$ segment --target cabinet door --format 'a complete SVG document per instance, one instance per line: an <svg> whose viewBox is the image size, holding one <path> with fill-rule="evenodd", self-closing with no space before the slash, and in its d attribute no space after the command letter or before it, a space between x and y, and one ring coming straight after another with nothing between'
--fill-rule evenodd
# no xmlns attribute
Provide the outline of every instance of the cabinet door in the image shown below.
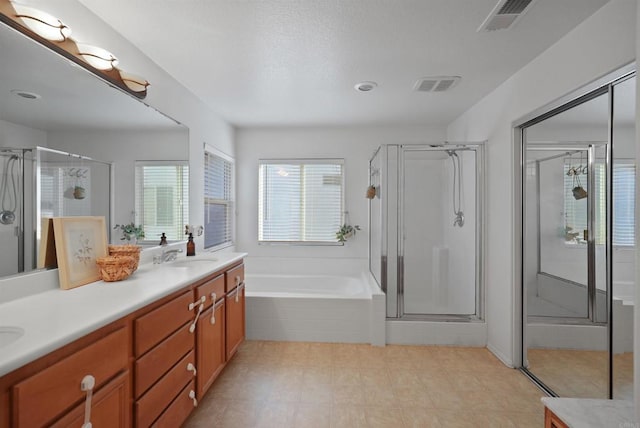
<svg viewBox="0 0 640 428"><path fill-rule="evenodd" d="M226 360L225 341L225 302L223 298L213 307L204 312L198 322L197 345L197 367L198 371L197 384L198 400L202 398L222 369Z"/></svg>
<svg viewBox="0 0 640 428"><path fill-rule="evenodd" d="M94 392L103 386L108 380L119 372L126 369L128 361L127 331L121 328L92 344L15 385L13 391L14 425L18 427L29 427L46 425L59 416L67 409L84 399L87 393L81 390L81 382L87 374L93 376L95 380Z"/></svg>
<svg viewBox="0 0 640 428"><path fill-rule="evenodd" d="M115 378L103 387L93 394L90 419L93 428L123 428L130 426L130 411L129 398L130 394L129 381L129 372L126 371ZM82 427L85 421L85 404L83 402L51 426L54 428L71 427Z"/></svg>
<svg viewBox="0 0 640 428"><path fill-rule="evenodd" d="M245 292L244 285L241 285L227 295L226 300L226 356L227 362L233 356L244 339L245 335Z"/></svg>

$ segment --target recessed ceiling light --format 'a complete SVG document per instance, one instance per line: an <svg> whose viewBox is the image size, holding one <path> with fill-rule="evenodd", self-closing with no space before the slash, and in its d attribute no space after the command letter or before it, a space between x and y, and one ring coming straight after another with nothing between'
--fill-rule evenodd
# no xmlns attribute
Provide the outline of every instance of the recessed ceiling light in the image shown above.
<svg viewBox="0 0 640 428"><path fill-rule="evenodd" d="M30 100L35 100L43 98L38 94L31 92L22 90L14 89L9 92L15 96Z"/></svg>
<svg viewBox="0 0 640 428"><path fill-rule="evenodd" d="M375 82L371 81L364 81L356 84L354 87L357 91L362 92L369 92L376 88L379 85Z"/></svg>

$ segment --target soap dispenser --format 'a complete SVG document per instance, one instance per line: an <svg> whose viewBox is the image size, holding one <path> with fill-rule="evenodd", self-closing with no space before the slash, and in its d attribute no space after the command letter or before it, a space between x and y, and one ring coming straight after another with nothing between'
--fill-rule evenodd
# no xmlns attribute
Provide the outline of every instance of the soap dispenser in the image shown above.
<svg viewBox="0 0 640 428"><path fill-rule="evenodd" d="M187 245L187 251L186 255L189 256L195 256L195 242L194 242L192 233L189 233L189 235Z"/></svg>
<svg viewBox="0 0 640 428"><path fill-rule="evenodd" d="M163 247L168 245L167 239L165 233L162 233L161 238L159 245Z"/></svg>

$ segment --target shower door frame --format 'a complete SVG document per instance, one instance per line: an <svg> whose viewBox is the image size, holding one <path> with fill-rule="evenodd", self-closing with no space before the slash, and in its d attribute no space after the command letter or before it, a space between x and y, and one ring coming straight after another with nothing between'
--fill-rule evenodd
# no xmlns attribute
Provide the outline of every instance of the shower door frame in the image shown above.
<svg viewBox="0 0 640 428"><path fill-rule="evenodd" d="M514 266L514 293L513 318L516 324L513 334L513 359L515 368L519 369L539 387L552 396L558 395L527 369L525 348L527 343L526 333L527 317L525 283L525 257L524 230L526 226L525 215L525 205L526 143L525 132L526 128L604 94L608 95L608 108L609 124L606 156L607 186L606 209L606 265L607 318L608 380L608 397L613 399L613 319L611 288L613 281L612 233L613 229L613 168L612 164L613 156L613 90L614 86L636 75L635 63L630 63L536 110L512 123L514 150L514 247L515 251Z"/></svg>
<svg viewBox="0 0 640 428"><path fill-rule="evenodd" d="M388 201L389 220L395 218L397 227L388 227L388 244L395 243L395 248L389 247L390 253L395 249L396 269L395 281L396 285L396 301L394 305L387 295L387 317L399 320L434 321L478 322L484 321L484 185L484 142L446 142L437 144L414 144L387 146L396 148L393 156L388 156L389 175L395 175L398 193L394 201ZM443 152L447 150L470 151L475 151L475 243L474 247L475 251L475 314L404 314L404 246L402 237L404 226L404 153L414 151L424 151ZM391 169L393 163L389 160L395 160L397 171ZM387 268L388 273L393 271ZM391 253L387 259L391 259Z"/></svg>

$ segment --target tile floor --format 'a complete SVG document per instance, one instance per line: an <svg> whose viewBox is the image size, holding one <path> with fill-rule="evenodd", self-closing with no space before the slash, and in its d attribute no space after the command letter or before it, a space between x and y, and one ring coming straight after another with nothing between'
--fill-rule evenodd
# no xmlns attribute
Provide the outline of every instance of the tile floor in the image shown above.
<svg viewBox="0 0 640 428"><path fill-rule="evenodd" d="M527 352L530 371L560 396L565 397L588 398L608 398L608 353L600 351L546 349L529 349ZM614 399L633 400L633 353L614 354L614 370L613 374L614 386Z"/></svg>
<svg viewBox="0 0 640 428"><path fill-rule="evenodd" d="M238 428L249 427L299 428L416 427L544 427L543 408L540 402L541 392L520 372L506 367L484 348L405 346L374 347L369 345L249 341L244 343L186 423L187 428L204 427Z"/></svg>

